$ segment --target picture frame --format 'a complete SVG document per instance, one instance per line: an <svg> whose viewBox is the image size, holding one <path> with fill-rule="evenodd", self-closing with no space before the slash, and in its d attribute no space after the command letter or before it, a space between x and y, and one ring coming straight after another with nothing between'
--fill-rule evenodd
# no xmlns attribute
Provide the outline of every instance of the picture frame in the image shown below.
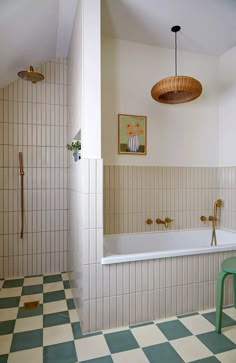
<svg viewBox="0 0 236 363"><path fill-rule="evenodd" d="M118 154L144 155L148 154L147 153L147 117L138 115L118 114Z"/></svg>

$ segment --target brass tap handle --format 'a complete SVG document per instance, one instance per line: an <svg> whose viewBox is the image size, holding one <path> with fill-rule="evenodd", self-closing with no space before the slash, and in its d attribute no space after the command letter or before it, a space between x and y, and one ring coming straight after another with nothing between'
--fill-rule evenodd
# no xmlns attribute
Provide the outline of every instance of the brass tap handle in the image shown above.
<svg viewBox="0 0 236 363"><path fill-rule="evenodd" d="M157 224L165 224L165 221L160 219L161 218L157 218L156 221Z"/></svg>
<svg viewBox="0 0 236 363"><path fill-rule="evenodd" d="M165 221L165 227L168 228L168 224L172 222L173 220L174 222L174 220L168 217L166 217L164 223Z"/></svg>
<svg viewBox="0 0 236 363"><path fill-rule="evenodd" d="M215 216L209 216L208 220L212 222L215 222L217 220Z"/></svg>
<svg viewBox="0 0 236 363"><path fill-rule="evenodd" d="M200 220L205 223L207 221L207 217L206 216L202 216L201 215Z"/></svg>
<svg viewBox="0 0 236 363"><path fill-rule="evenodd" d="M149 218L146 220L146 224L150 225L153 224L153 220Z"/></svg>

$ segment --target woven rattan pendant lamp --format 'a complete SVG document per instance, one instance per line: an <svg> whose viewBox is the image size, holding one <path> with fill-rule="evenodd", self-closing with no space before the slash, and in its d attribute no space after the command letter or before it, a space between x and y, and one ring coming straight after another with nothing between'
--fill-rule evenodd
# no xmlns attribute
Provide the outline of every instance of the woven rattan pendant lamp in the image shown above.
<svg viewBox="0 0 236 363"><path fill-rule="evenodd" d="M161 103L170 104L176 104L188 102L194 100L200 96L202 92L202 86L200 82L194 78L189 76L177 76L177 33L181 28L180 26L176 25L171 28L171 31L175 33L175 75L161 80L155 84L152 88L151 93L152 97L157 101Z"/></svg>

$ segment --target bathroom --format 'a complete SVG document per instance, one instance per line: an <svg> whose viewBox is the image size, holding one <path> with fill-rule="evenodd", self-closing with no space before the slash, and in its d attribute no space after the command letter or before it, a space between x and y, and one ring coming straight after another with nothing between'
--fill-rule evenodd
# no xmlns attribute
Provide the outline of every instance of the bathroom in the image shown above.
<svg viewBox="0 0 236 363"><path fill-rule="evenodd" d="M179 10L171 0L172 12L162 3L165 19L158 45L155 44L155 31L143 23L142 12L152 20L156 17L147 10L154 6L153 0L145 10L140 0L119 1L77 0L68 5L65 1L44 1L37 8L37 18L44 18L45 25L54 21L62 40L67 28L67 43L55 43L55 35L47 34L47 26L39 37L47 40L47 53L40 55L39 39L35 30L35 55L31 48L17 66L15 61L8 67L9 75L1 71L0 102L0 280L0 362L27 362L38 357L38 362L165 362L170 361L235 362L236 356L235 322L236 316L233 301L233 288L231 279L226 280L225 301L224 317L228 325L214 339L222 349L211 349L200 335L213 333L215 321L211 319L215 305L216 283L221 261L236 254L235 248L212 253L177 255L171 257L130 260L108 263L104 241L112 235L143 235L157 232L166 236L191 230L208 232L207 243L211 244L212 223L208 218L214 214L214 203L220 198L224 203L217 211L217 228L234 234L236 229L235 207L236 189L236 169L234 131L234 110L236 45L230 36L220 43L221 28L217 34L215 20L206 11L200 28L191 33L191 21L197 28L197 22L190 14L203 12L201 7L182 0ZM178 35L178 74L190 75L201 82L203 90L199 98L191 102L169 105L158 103L151 96L151 88L157 81L174 74L174 37L169 28L178 22L182 28ZM146 116L146 155L118 154L118 114ZM43 315L26 330L35 336L35 345L25 346L24 330L16 318L16 309L23 309L23 303L39 301L39 309L46 304ZM44 76L44 81L33 84L17 78L17 72L31 65ZM221 23L233 27L230 16L236 12L235 5L229 0L223 5L217 0L216 13L222 16ZM164 332L163 325L172 321L188 328L188 333L170 339ZM21 20L31 7L28 0L12 1L11 9ZM72 154L65 146L75 140L81 140L81 159L74 163ZM32 292L23 294L17 304L7 309L2 299L15 297L14 288ZM19 151L23 154L24 219L22 225ZM24 319L31 319L36 310L25 311ZM170 218L170 223L157 225L156 220ZM3 4L2 12L7 20L9 8ZM206 37L210 21L215 29ZM7 319L3 319L3 310L11 310ZM191 347L183 352L178 342ZM214 4L208 0L205 5L209 11ZM66 290L61 301L59 297L62 286ZM49 318L59 320L58 313L62 321L52 324ZM60 8L59 20L52 16ZM155 360L155 351L160 353L160 360ZM184 9L189 12L189 21L184 15ZM170 356L166 355L164 346L169 348ZM72 19L69 27L65 14ZM117 344L115 334L120 334ZM3 295L7 289L11 295ZM15 43L18 54L22 53Z"/></svg>

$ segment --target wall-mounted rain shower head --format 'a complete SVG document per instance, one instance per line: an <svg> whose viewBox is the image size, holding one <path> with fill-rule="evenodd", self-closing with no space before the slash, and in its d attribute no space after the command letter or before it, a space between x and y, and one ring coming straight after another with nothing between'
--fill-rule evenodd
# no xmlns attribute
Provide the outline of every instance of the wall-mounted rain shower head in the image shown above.
<svg viewBox="0 0 236 363"><path fill-rule="evenodd" d="M33 66L30 66L29 70L26 70L18 72L18 76L24 80L29 81L33 82L31 83L37 83L35 82L41 81L45 78L44 77L41 73L35 72Z"/></svg>

